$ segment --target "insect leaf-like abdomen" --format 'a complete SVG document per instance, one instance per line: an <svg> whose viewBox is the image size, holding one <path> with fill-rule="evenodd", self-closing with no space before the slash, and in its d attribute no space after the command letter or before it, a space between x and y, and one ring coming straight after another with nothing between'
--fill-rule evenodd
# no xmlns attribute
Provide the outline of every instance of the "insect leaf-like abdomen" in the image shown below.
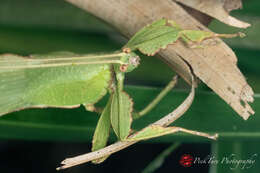
<svg viewBox="0 0 260 173"><path fill-rule="evenodd" d="M93 64L75 65L72 60L71 65L61 66L45 67L46 60L51 58L55 60L61 58L66 59L66 57L78 57L80 56L70 53L63 53L59 54L52 54L40 57L36 56L29 58L9 54L1 55L0 58L0 115L17 110L32 107L63 107L71 108L79 106L81 104L93 104L95 103L106 94L111 77L110 70L110 65L104 64ZM52 60L51 64L56 64ZM38 68L29 68L33 66ZM40 66L44 64L44 67Z"/></svg>

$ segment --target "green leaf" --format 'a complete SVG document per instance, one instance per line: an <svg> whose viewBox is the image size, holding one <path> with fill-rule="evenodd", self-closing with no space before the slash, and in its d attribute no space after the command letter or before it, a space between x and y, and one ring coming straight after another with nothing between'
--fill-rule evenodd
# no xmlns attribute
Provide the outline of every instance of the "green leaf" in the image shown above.
<svg viewBox="0 0 260 173"><path fill-rule="evenodd" d="M117 136L120 140L122 140L126 139L130 132L131 128L132 118L133 106L133 102L129 95L123 91L119 90L118 90L113 93L111 108L111 123L114 131Z"/></svg>
<svg viewBox="0 0 260 173"><path fill-rule="evenodd" d="M110 128L111 120L110 122L111 106L112 96L110 96L109 101L108 101L106 106L103 111L98 121L94 134L92 142L92 151L95 151L105 147L107 143L109 136ZM91 161L94 163L100 163L104 161L107 157L103 157L105 158L101 158L96 160Z"/></svg>
<svg viewBox="0 0 260 173"><path fill-rule="evenodd" d="M170 155L174 150L180 146L180 143L175 143L173 144L169 147L167 148L157 156L156 157L156 158L151 161L145 168L141 173L152 173L159 169L163 164L166 157Z"/></svg>
<svg viewBox="0 0 260 173"><path fill-rule="evenodd" d="M210 173L216 172L227 173L233 172L238 173L259 172L260 166L259 164L258 164L260 160L259 156L260 152L259 147L259 141L254 141L234 140L230 140L228 141L218 141L212 144L211 147L211 153L210 158L212 162L209 164L210 168ZM218 161L218 163L215 162Z"/></svg>
<svg viewBox="0 0 260 173"><path fill-rule="evenodd" d="M77 63L77 61L72 61L70 57L78 57L78 55L62 52L64 53L57 53L44 56L32 56L33 61L27 58L9 54L0 55L0 84L1 82L0 91L0 115L17 110L32 107L62 107L71 108L79 106L81 104L93 104L95 103L106 94L108 85L111 78L110 69L110 65L104 64L73 65L73 62ZM72 65L49 67L42 68L41 65L45 66L46 61L51 57L56 59L50 61L52 66L58 60L66 62L67 58L70 60ZM28 67L34 67L32 68L26 68Z"/></svg>
<svg viewBox="0 0 260 173"><path fill-rule="evenodd" d="M133 51L137 50L137 49L142 52L142 53L150 56L156 54L160 49L164 49L170 44L175 42L179 37L179 31L181 30L170 23L165 19L161 19L159 20L152 23L152 24L145 27L136 33L129 41L124 47L125 48L129 48ZM169 24L170 26L167 25Z"/></svg>

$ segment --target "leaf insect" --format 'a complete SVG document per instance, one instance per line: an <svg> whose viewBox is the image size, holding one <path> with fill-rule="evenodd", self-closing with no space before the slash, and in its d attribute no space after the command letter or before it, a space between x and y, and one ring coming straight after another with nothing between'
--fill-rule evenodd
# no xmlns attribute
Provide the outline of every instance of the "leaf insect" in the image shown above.
<svg viewBox="0 0 260 173"><path fill-rule="evenodd" d="M210 138L215 140L216 136L211 136L207 134L193 131L177 127L164 127L159 124L150 125L138 132L132 135L131 124L133 118L139 118L151 110L174 86L176 82L176 78L168 84L164 90L142 111L138 112L134 110L132 98L124 91L124 83L125 73L130 72L139 66L140 57L135 53L138 50L145 55L152 56L156 54L160 49L164 49L169 45L181 40L188 45L193 44L200 44L203 40L216 37L227 37L244 36L240 33L236 34L217 34L206 31L184 30L179 27L175 22L165 19L160 19L143 28L134 35L122 49L123 50L107 54L79 55L68 52L62 52L52 53L45 55L33 55L29 57L24 57L11 54L6 54L0 55L0 115L27 108L41 108L50 107L73 108L77 107L83 104L87 110L99 112L94 105L108 92L110 96L105 108L101 110L101 115L99 119L94 133L92 151L95 151L105 147L108 139L109 133L111 127L120 141L136 141L148 139L180 131ZM108 156L93 160L94 163L100 163L105 160Z"/></svg>

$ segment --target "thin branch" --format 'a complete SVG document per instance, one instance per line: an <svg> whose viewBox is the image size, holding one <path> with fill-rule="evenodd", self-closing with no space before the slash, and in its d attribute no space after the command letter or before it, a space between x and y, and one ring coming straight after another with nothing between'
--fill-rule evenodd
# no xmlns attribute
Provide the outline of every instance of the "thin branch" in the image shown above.
<svg viewBox="0 0 260 173"><path fill-rule="evenodd" d="M178 78L177 74L167 85L156 97L156 98L142 110L140 112L136 113L136 117L132 117L135 119L139 118L145 115L153 109L165 96L166 95L174 88L177 83L178 79Z"/></svg>

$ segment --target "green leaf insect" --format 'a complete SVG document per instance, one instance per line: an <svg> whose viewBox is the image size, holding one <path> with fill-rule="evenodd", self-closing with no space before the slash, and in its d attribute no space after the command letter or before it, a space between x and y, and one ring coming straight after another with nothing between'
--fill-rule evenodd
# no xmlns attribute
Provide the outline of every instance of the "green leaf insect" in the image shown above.
<svg viewBox="0 0 260 173"><path fill-rule="evenodd" d="M135 141L151 139L152 138L162 136L169 134L175 133L178 132L183 132L193 134L200 136L201 136L212 139L216 139L217 137L217 135L215 135L211 136L205 133L199 132L194 131L178 127L173 127L175 126L169 127L163 127L159 125L151 125L147 127L136 133L132 136L128 138L127 137L127 141Z"/></svg>
<svg viewBox="0 0 260 173"><path fill-rule="evenodd" d="M135 52L138 50L147 55L154 55L161 49L165 49L169 44L173 44L180 39L186 43L194 42L199 43L206 39L217 37L226 37L243 36L243 34L217 34L206 31L184 30L173 21L165 19L160 19L138 31L120 51L106 54L97 54L79 55L68 52L62 52L52 53L45 55L33 55L26 57L10 54L6 54L0 55L0 116L14 111L18 111L27 108L42 108L49 107L74 108L84 104L88 111L97 111L94 105L105 95L109 92L110 97L104 109L103 108L95 130L92 143L92 152L105 147L109 137L111 127L120 141L132 141L148 139L180 131L195 134L202 136L209 137L207 134L191 131L182 128L174 127L149 126L140 131L135 134L131 134L131 124L133 119L132 115L134 112L134 118L139 118L151 110L174 86L173 81L142 111L138 112L134 110L132 98L124 91L124 85L125 73L130 72L138 66L140 59ZM108 156L92 161L95 163L100 163L105 160Z"/></svg>
<svg viewBox="0 0 260 173"><path fill-rule="evenodd" d="M0 91L1 95L0 100L0 115L2 115L10 112L33 107L53 107L72 108L80 106L80 104L89 105L94 104L100 100L106 93L112 80L112 64L120 64L126 66L137 66L138 63L130 65L128 61L131 59L139 60L138 56L133 53L117 53L102 55L78 55L66 52L60 52L41 56L35 55L28 57L24 57L8 54L1 55L0 60Z"/></svg>
<svg viewBox="0 0 260 173"><path fill-rule="evenodd" d="M103 148L106 146L109 136L111 124L110 122L112 121L110 120L111 114L111 104L112 98L113 96L111 95L108 101L106 106L103 111L98 121L94 134L92 142L92 151L95 151ZM91 161L96 164L103 162L107 157Z"/></svg>
<svg viewBox="0 0 260 173"><path fill-rule="evenodd" d="M132 120L133 104L133 102L129 95L126 92L122 91L119 90L113 94L113 97L111 107L111 123L114 130L116 134L119 138L121 140L125 140L130 133Z"/></svg>
<svg viewBox="0 0 260 173"><path fill-rule="evenodd" d="M155 55L160 49L165 49L168 45L173 44L180 39L186 44L190 45L194 43L200 44L203 40L216 37L230 38L239 36L243 37L246 35L240 32L236 34L218 34L211 32L207 31L195 30L184 30L177 24L173 21L165 19L160 19L147 26L143 28L134 35L122 49L126 52L138 50L144 54L151 56Z"/></svg>

